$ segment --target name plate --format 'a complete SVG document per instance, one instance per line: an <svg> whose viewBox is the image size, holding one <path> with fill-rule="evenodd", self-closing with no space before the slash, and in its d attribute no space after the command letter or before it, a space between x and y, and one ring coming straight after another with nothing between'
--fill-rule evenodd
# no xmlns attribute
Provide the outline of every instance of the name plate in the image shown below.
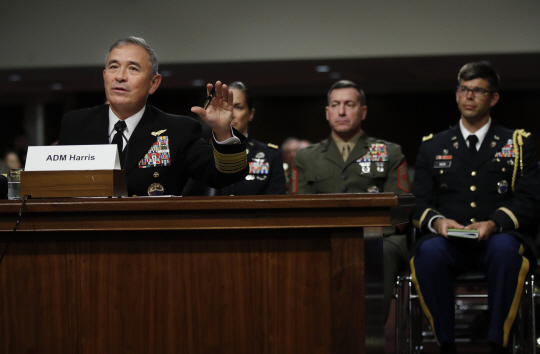
<svg viewBox="0 0 540 354"><path fill-rule="evenodd" d="M32 146L28 147L27 157L25 167L25 171L44 171L87 170L120 170L120 165L118 152L116 144L106 144L102 145L67 145L45 146Z"/></svg>

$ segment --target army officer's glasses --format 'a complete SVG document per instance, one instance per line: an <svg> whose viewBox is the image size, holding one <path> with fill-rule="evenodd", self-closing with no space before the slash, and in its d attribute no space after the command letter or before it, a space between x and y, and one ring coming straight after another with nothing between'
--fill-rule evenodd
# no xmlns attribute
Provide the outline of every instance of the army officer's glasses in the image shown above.
<svg viewBox="0 0 540 354"><path fill-rule="evenodd" d="M472 89L469 88L464 86L458 86L456 91L458 95L462 97L466 97L470 91L472 92L474 97L478 99L484 98L487 93L491 93L493 91L486 90L482 88L476 87Z"/></svg>

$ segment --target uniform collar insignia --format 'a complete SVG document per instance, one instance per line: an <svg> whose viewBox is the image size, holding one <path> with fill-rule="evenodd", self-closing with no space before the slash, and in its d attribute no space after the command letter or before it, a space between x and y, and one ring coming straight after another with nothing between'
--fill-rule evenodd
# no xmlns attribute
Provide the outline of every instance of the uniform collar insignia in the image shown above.
<svg viewBox="0 0 540 354"><path fill-rule="evenodd" d="M433 138L433 134L429 134L431 135L425 136L423 137L422 140L424 142L429 140Z"/></svg>
<svg viewBox="0 0 540 354"><path fill-rule="evenodd" d="M151 132L152 135L154 136L158 136L165 132L166 132L167 129L163 129L165 130L160 130L155 132Z"/></svg>

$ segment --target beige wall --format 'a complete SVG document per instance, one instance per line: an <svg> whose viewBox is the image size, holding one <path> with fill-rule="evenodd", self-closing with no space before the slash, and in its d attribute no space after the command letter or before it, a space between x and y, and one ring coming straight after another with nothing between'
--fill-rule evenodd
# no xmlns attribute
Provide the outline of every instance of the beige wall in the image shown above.
<svg viewBox="0 0 540 354"><path fill-rule="evenodd" d="M0 69L15 68L102 65L109 45L121 36L132 35L144 37L156 51L161 63L332 58L500 53L527 53L540 51L540 1L477 0L427 1L380 0L376 1L344 0L319 0L305 1L285 0L263 1L246 0L224 1L215 0L93 1L65 1L5 0L0 3Z"/></svg>

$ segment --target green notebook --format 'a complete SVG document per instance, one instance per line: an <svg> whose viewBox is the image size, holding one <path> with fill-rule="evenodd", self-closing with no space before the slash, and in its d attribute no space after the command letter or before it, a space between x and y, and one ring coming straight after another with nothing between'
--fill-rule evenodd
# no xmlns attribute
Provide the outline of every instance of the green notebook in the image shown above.
<svg viewBox="0 0 540 354"><path fill-rule="evenodd" d="M479 231L478 230L470 229L472 230L461 229L449 228L447 232L448 236L461 237L463 238L478 239L479 235Z"/></svg>

